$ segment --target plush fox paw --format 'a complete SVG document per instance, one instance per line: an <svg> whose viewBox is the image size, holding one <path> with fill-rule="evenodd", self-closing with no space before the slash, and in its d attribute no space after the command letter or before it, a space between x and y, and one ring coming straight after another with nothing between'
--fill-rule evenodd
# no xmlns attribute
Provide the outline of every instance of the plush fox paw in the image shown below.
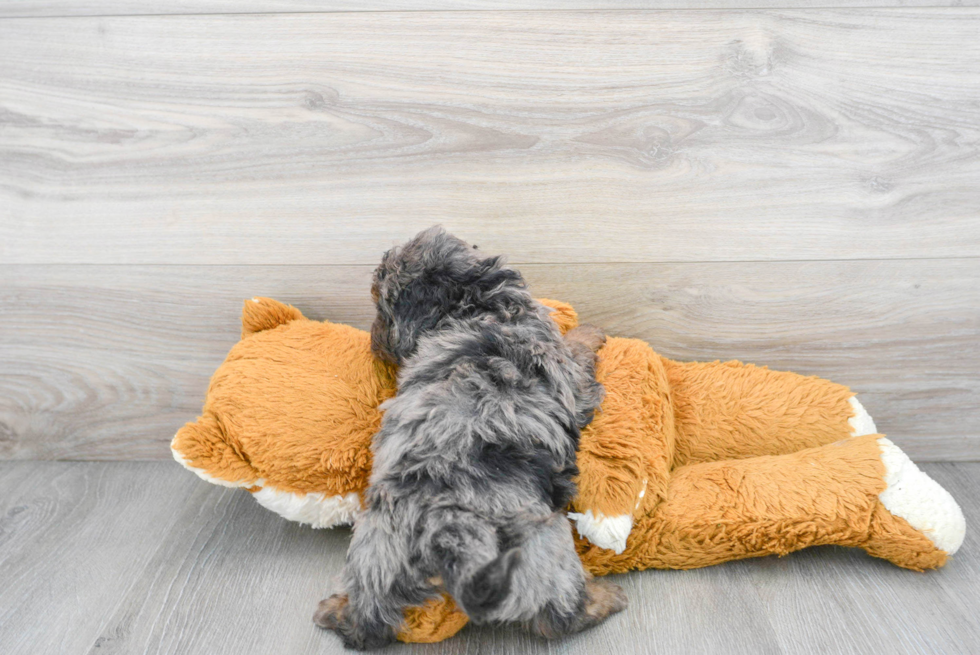
<svg viewBox="0 0 980 655"><path fill-rule="evenodd" d="M919 469L904 452L888 439L884 437L877 439L885 469L885 480L887 487L879 496L879 501L892 515L904 519L913 528L929 539L936 548L948 555L954 554L963 542L966 527L965 518L961 509L951 495L935 481Z"/></svg>
<svg viewBox="0 0 980 655"><path fill-rule="evenodd" d="M599 513L593 514L592 509L582 513L569 512L568 517L575 522L578 533L583 537L599 547L608 549L620 554L625 551L627 539L631 531L633 524L633 517L627 514L608 517Z"/></svg>
<svg viewBox="0 0 980 655"><path fill-rule="evenodd" d="M878 495L878 505L873 513L866 550L873 555L887 559L900 566L918 570L942 566L948 557L958 550L965 536L965 519L960 507L946 490L916 466L902 450L887 438L880 437L876 440L885 469L886 489ZM871 417L856 398L849 399L853 414L849 421L853 436L876 435L878 431Z"/></svg>

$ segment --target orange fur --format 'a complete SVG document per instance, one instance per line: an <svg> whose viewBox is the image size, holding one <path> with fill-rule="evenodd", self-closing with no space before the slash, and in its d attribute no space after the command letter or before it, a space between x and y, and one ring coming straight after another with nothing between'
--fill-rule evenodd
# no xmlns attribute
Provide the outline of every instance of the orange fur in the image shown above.
<svg viewBox="0 0 980 655"><path fill-rule="evenodd" d="M632 339L609 338L599 353L598 376L608 395L591 425L583 431L579 455L579 493L572 508L609 516L632 515L635 524L621 555L577 538L577 548L588 571L599 574L647 568L693 568L741 558L786 553L817 543L856 546L905 568L920 569L942 566L947 556L905 521L890 514L878 500L884 472L875 435L850 438L851 391L830 381L733 362L679 363L660 357L645 343ZM395 371L371 357L368 334L347 326L307 320L297 309L265 298L245 303L242 338L212 378L201 418L183 427L173 439L173 450L190 466L212 477L256 491L264 485L286 492L337 495L365 490L371 466L370 440L380 424L380 404L395 393ZM436 642L457 632L467 620L447 596L407 611L401 641ZM553 316L564 332L578 324L576 314L566 303L542 301L555 309Z"/></svg>

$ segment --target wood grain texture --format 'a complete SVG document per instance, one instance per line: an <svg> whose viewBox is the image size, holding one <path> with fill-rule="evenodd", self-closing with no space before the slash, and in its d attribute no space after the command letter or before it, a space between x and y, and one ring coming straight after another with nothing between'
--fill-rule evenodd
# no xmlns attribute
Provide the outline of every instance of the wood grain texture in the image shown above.
<svg viewBox="0 0 980 655"><path fill-rule="evenodd" d="M921 467L957 499L967 517L968 534L960 552L951 561L948 575L902 577L899 570L880 560L866 558L845 573L835 567L828 571L817 558L799 561L794 558L759 560L760 569L792 570L794 574L785 576L760 574L753 581L753 585L766 610L784 652L844 653L893 652L935 653L969 653L980 647L980 624L973 618L979 598L962 595L953 579L968 580L980 575L979 541L974 529L980 516L976 499L980 497L980 464L931 464ZM845 556L857 554L841 549L829 549ZM824 599L819 610L814 607L815 599ZM891 640L897 641L894 645L884 646Z"/></svg>
<svg viewBox="0 0 980 655"><path fill-rule="evenodd" d="M290 653L319 652L344 652L339 642L321 650L310 618L318 600L323 597L342 568L349 540L349 530L313 530L268 514L249 494L211 492L208 505L198 508L185 506L186 526L174 531L146 570L122 596L115 611L105 616L102 633L89 652L93 654L167 653L180 654ZM184 485L199 488L209 485L182 475Z"/></svg>
<svg viewBox="0 0 980 655"><path fill-rule="evenodd" d="M980 259L907 261L661 264L521 265L535 295L564 299L576 305L583 320L603 326L609 334L644 339L663 355L684 360L738 359L825 377L852 386L882 430L920 461L980 459ZM209 377L239 337L242 300L259 294L295 304L309 316L368 328L374 313L368 291L371 267L317 266L262 267L72 266L0 265L0 368L8 373L0 378L0 459L169 459L168 442L178 427L199 413Z"/></svg>
<svg viewBox="0 0 980 655"><path fill-rule="evenodd" d="M206 484L173 463L114 463L4 462L0 464L0 618L0 651L13 654L110 653L207 653L217 655L257 652L312 654L344 652L335 636L315 628L310 619L315 603L334 586L350 536L347 530L312 530L285 521L258 506L247 494ZM470 627L444 644L391 647L394 654L531 653L745 653L970 653L980 644L975 608L980 600L980 540L969 530L962 549L945 568L922 575L902 570L855 550L816 547L782 558L747 560L694 571L645 571L614 577L630 595L630 608L597 628L558 642L540 642L511 627ZM955 494L972 526L980 519L980 464L927 464L924 469Z"/></svg>
<svg viewBox="0 0 980 655"><path fill-rule="evenodd" d="M5 0L0 6L0 18L91 16L122 16L145 15L290 13L300 12L319 13L329 12L404 11L599 10L719 9L764 8L870 7L977 6L978 0L476 0L332 0L321 2L310 0L174 0L167 2L140 0Z"/></svg>
<svg viewBox="0 0 980 655"><path fill-rule="evenodd" d="M4 464L0 470L0 652L12 654L36 654L83 653L100 637L104 621L117 609L131 585L140 578L173 529L181 530L191 516L211 513L222 494L187 483L166 466L131 464L127 470L110 464L49 463Z"/></svg>
<svg viewBox="0 0 980 655"><path fill-rule="evenodd" d="M445 12L6 20L0 24L0 260L7 263L364 264L373 262L379 245L397 242L436 221L522 263L868 259L975 256L980 250L980 94L980 9L950 9L582 12Z"/></svg>

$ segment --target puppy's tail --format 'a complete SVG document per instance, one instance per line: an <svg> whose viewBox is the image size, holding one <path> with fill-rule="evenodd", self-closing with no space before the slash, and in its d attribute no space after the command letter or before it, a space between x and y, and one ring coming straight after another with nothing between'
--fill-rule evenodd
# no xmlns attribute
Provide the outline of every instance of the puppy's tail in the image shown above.
<svg viewBox="0 0 980 655"><path fill-rule="evenodd" d="M521 557L520 548L511 548L501 553L500 546L501 540L495 527L483 517L467 509L453 506L436 508L427 513L422 531L420 547L435 563L446 589L471 619L477 622L487 620L501 606L511 593L515 569L519 568Z"/></svg>
<svg viewBox="0 0 980 655"><path fill-rule="evenodd" d="M510 593L513 572L520 560L520 548L512 548L479 569L463 583L457 599L471 619L478 622L489 613L497 608Z"/></svg>

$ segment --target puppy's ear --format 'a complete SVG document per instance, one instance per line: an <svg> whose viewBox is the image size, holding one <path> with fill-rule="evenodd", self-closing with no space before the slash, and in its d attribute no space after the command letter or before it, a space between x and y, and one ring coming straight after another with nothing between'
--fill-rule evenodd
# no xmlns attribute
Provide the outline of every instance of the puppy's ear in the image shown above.
<svg viewBox="0 0 980 655"><path fill-rule="evenodd" d="M434 328L445 317L504 311L511 313L521 310L522 298L512 297L508 290L516 286L524 289L523 279L518 271L506 267L502 256L485 258L463 241L436 226L420 233L402 247L387 252L375 273L371 290L379 312L372 330L372 348L377 356L392 363L401 363L413 354L420 336Z"/></svg>
<svg viewBox="0 0 980 655"><path fill-rule="evenodd" d="M420 336L434 328L440 320L454 313L466 291L455 273L444 267L440 269L426 268L423 274L413 277L406 277L407 281L400 283L390 278L381 282L379 296L376 302L378 311L372 327L372 349L376 356L390 363L401 364L414 353ZM396 277L400 273L388 273Z"/></svg>
<svg viewBox="0 0 980 655"><path fill-rule="evenodd" d="M371 350L374 355L386 363L397 365L402 363L402 358L400 354L404 349L400 346L400 334L397 323L393 320L389 312L384 311L380 308L371 328Z"/></svg>

